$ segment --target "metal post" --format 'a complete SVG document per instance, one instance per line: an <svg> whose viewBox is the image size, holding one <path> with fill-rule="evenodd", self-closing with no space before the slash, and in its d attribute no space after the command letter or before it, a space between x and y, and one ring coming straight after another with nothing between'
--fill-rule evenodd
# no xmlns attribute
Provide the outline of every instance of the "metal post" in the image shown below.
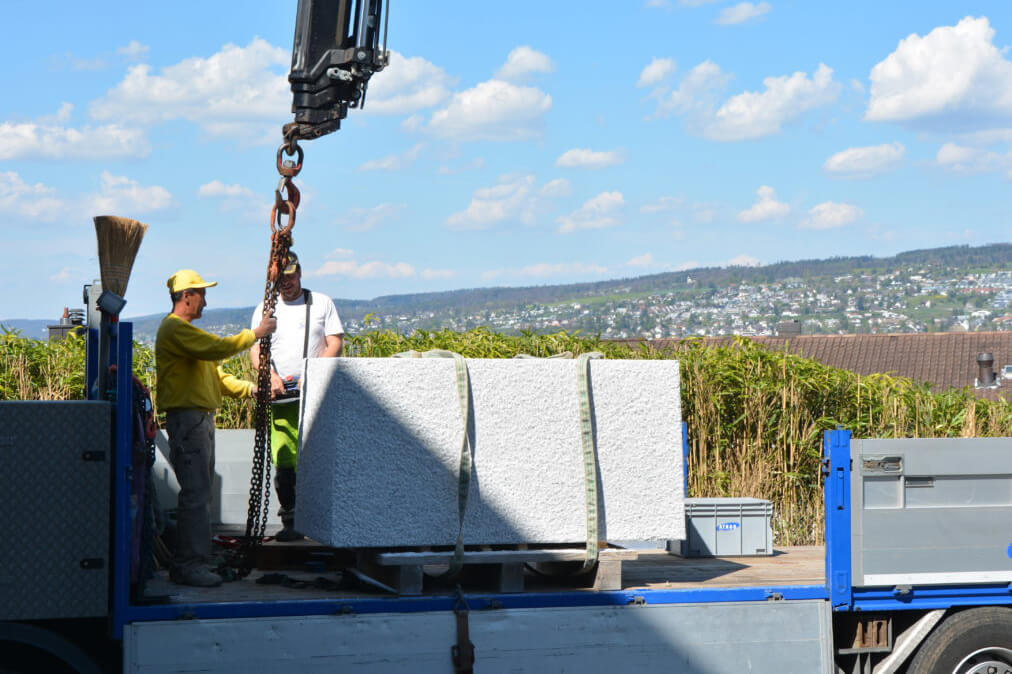
<svg viewBox="0 0 1012 674"><path fill-rule="evenodd" d="M683 498L688 498L689 490L689 470L688 466L689 460L689 447L687 429L687 422L683 421L681 425L682 429L682 447L683 469Z"/></svg>
<svg viewBox="0 0 1012 674"><path fill-rule="evenodd" d="M842 429L826 431L824 439L823 465L826 544L826 582L833 610L849 610L853 604L851 569L851 431Z"/></svg>
<svg viewBox="0 0 1012 674"><path fill-rule="evenodd" d="M113 417L112 478L113 493L112 532L111 627L112 637L121 640L126 616L129 607L130 589L131 542L130 537L130 505L129 498L132 476L133 424L132 347L132 323L126 322L113 324L111 344L111 357L116 365L115 387L113 391L114 411Z"/></svg>

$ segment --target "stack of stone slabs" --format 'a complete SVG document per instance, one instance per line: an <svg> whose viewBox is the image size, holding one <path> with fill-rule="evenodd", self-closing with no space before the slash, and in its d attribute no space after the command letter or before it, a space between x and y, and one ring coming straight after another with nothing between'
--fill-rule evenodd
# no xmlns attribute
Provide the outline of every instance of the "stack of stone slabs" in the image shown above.
<svg viewBox="0 0 1012 674"><path fill-rule="evenodd" d="M340 358L307 360L304 370L297 491L296 527L314 540L335 547L381 547L453 545L458 531L458 468L464 431L453 359ZM584 471L578 408L577 361L558 359L468 359L473 406L470 431L473 442L473 468L464 531L465 544L532 544L585 542L587 529ZM592 360L590 366L590 387L596 436L601 540L662 540L684 538L684 507L679 374L676 360Z"/></svg>

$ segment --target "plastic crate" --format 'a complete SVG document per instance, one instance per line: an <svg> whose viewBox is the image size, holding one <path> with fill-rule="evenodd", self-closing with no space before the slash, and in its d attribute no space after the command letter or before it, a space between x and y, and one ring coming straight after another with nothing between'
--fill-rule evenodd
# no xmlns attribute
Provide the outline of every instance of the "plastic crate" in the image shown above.
<svg viewBox="0 0 1012 674"><path fill-rule="evenodd" d="M749 556L772 555L773 551L771 522L773 509L771 501L753 498L687 498L685 502L686 540L669 540L667 546L669 552L685 557L734 556Z"/></svg>

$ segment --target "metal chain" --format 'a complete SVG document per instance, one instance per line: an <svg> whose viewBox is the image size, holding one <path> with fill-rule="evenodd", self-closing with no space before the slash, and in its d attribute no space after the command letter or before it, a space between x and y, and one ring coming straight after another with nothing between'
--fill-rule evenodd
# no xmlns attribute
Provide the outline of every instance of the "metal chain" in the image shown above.
<svg viewBox="0 0 1012 674"><path fill-rule="evenodd" d="M262 543L269 514L272 462L269 427L271 419L271 335L259 339L259 357L256 399L254 413L255 436L251 479L245 535L230 565L235 567L240 578L246 577L254 567L256 549ZM275 200L270 217L271 247L267 268L262 315L273 316L280 288L281 273L287 265L300 194L292 179L302 170L303 150L298 144L298 130L295 124L288 124L283 129L284 142L277 151L276 166L281 177L275 192ZM297 160L284 159L296 155Z"/></svg>

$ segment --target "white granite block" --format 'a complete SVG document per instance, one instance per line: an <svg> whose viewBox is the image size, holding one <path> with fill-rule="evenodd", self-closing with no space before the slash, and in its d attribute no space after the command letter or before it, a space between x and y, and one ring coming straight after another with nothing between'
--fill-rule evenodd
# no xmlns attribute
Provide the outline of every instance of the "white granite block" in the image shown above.
<svg viewBox="0 0 1012 674"><path fill-rule="evenodd" d="M452 359L388 359L342 358L307 360L303 381L296 517L296 527L315 540L337 547L372 547L452 545L457 534L457 472L463 430ZM467 544L564 543L586 540L584 479L578 410L577 361L549 359L469 359L473 406L473 469L464 531ZM678 362L668 360L591 360L591 387L598 448L600 539L664 540L684 535L680 397Z"/></svg>
<svg viewBox="0 0 1012 674"><path fill-rule="evenodd" d="M246 527L255 433L252 429L215 429L215 477L213 482L210 508L212 524ZM159 430L156 440L157 451L152 472L158 508L164 512L176 510L179 486L169 460L170 452L165 431ZM272 486L270 498L270 511L267 524L272 527L282 525L278 515L277 496Z"/></svg>

